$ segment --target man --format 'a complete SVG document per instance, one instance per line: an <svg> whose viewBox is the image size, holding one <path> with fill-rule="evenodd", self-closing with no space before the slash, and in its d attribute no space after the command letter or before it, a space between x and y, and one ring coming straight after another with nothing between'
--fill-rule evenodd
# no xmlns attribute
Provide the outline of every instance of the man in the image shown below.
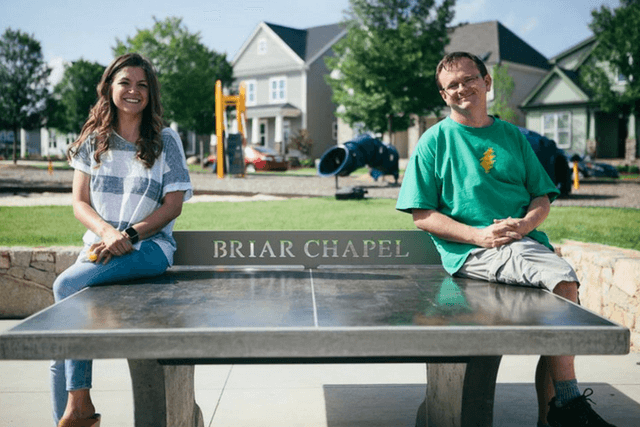
<svg viewBox="0 0 640 427"><path fill-rule="evenodd" d="M445 56L436 68L436 81L442 97L451 110L450 116L429 129L422 135L406 169L396 208L412 214L416 226L430 233L441 256L445 269L452 275L520 285L545 287L574 302L578 301L578 278L567 262L555 255L546 235L536 229L548 215L551 203L559 194L528 143L517 127L487 114L487 94L491 88L492 80L483 62L474 55L464 52L454 52ZM596 414L587 401L588 390L581 396L575 376L573 356L542 356L536 369L536 389L538 394L539 416L538 426L569 427L588 426L614 427Z"/></svg>

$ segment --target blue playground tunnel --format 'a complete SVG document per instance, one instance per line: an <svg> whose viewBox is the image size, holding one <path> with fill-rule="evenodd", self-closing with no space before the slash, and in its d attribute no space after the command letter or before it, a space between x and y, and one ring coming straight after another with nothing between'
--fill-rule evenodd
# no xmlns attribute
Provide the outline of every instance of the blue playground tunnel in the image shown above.
<svg viewBox="0 0 640 427"><path fill-rule="evenodd" d="M323 177L340 176L347 176L357 169L366 165L371 168L370 174L376 180L383 175L393 175L397 182L399 175L399 156L396 148L390 145L385 145L379 140L368 135L362 135L348 142L343 145L331 147L322 155L318 164L318 174Z"/></svg>

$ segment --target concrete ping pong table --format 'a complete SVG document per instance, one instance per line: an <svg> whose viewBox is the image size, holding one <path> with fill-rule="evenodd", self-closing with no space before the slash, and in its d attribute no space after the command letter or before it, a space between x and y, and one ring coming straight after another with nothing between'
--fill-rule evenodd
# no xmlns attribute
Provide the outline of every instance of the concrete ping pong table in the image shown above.
<svg viewBox="0 0 640 427"><path fill-rule="evenodd" d="M496 376L502 355L625 354L629 352L629 330L544 290L453 278L441 268L439 258L428 235L420 231L259 231L228 232L200 231L174 233L179 246L175 266L162 276L153 279L89 288L36 314L0 335L0 359L83 359L128 358L133 385L135 426L203 426L202 414L194 399L194 365L204 363L393 363L427 363L426 401L417 411L417 426L492 426Z"/></svg>

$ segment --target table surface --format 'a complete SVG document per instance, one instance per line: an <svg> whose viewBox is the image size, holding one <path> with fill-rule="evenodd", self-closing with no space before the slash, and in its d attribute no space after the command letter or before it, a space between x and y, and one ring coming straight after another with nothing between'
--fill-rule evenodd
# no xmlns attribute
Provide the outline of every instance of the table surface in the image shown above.
<svg viewBox="0 0 640 427"><path fill-rule="evenodd" d="M629 350L629 330L543 290L453 278L441 268L404 267L395 268L368 268L272 269L174 268L158 278L117 285L100 286L89 288L28 318L0 336L0 359L99 358L142 358L169 359L192 358L263 360L279 359L322 360L353 358L408 358L519 354L626 354Z"/></svg>

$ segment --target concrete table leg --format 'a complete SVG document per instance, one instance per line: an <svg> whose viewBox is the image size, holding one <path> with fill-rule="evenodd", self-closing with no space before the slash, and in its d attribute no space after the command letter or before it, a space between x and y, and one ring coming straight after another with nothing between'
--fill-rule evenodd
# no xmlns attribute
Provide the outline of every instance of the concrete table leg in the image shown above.
<svg viewBox="0 0 640 427"><path fill-rule="evenodd" d="M416 426L425 427L491 427L493 423L493 408L497 375L501 356L490 356L486 357L472 357L468 363L427 363L427 394L426 401L419 408L416 421Z"/></svg>
<svg viewBox="0 0 640 427"><path fill-rule="evenodd" d="M162 365L156 360L147 360L132 359L128 361L132 382L134 398L134 418L136 427L204 427L204 422L201 410L195 401L194 376L195 367L191 365L167 366Z"/></svg>

